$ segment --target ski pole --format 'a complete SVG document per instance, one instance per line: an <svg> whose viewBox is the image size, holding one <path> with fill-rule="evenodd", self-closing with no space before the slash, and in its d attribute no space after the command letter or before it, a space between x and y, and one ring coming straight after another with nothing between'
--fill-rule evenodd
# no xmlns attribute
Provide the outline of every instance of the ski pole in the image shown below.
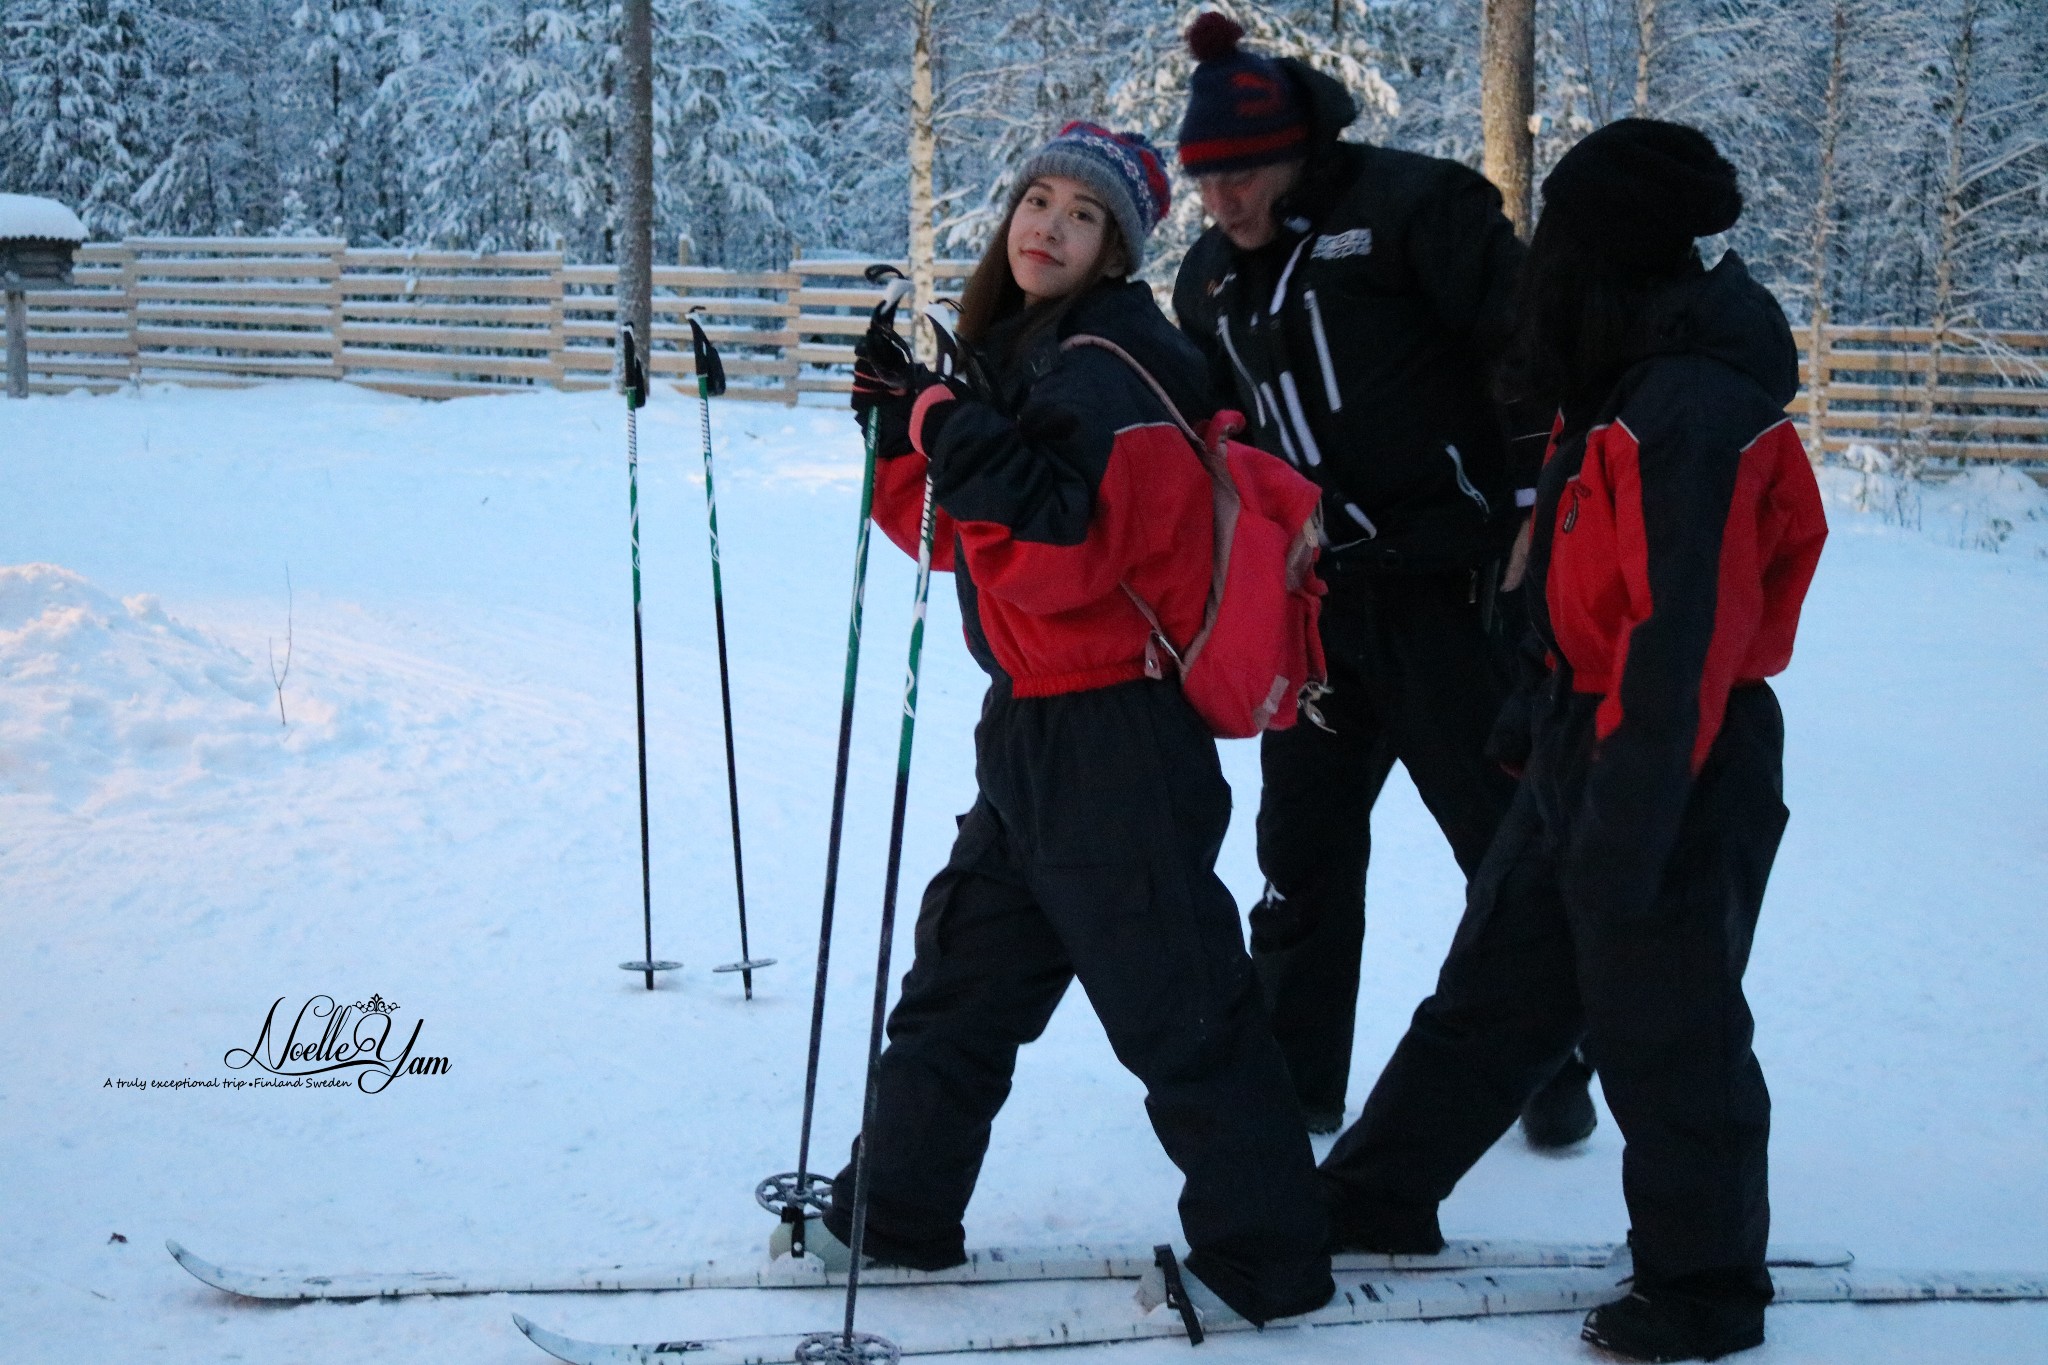
<svg viewBox="0 0 2048 1365"><path fill-rule="evenodd" d="M644 666L641 602L642 597L637 488L637 409L645 404L648 393L645 367L637 345L635 329L628 323L621 329L622 387L627 403L627 430L637 735L643 901L644 959L622 963L621 969L644 972L647 990L654 990L654 972L679 969L681 962L653 960L651 936L651 888Z"/></svg>
<svg viewBox="0 0 2048 1365"><path fill-rule="evenodd" d="M826 997L857 680L863 604L879 434L879 412L871 407L865 425L865 451L838 744L830 822L797 1167L792 1174L770 1177L757 1188L756 1199L791 1227L791 1257L800 1259L805 1253L805 1211L822 1210L831 1192L830 1180L814 1177L808 1165L822 1040L822 1023ZM871 315L871 327L890 328L900 301L912 285L893 265L877 263L863 272L871 284L888 281L884 296Z"/></svg>
<svg viewBox="0 0 2048 1365"><path fill-rule="evenodd" d="M861 1138L856 1161L846 1305L841 1347L851 1354L855 1349L855 1313L866 1225L872 1154L870 1148L878 1101L878 1068L889 990L889 972L915 724L921 652L930 579L935 519L933 485L928 473L924 490L915 597L886 873L868 1054Z"/></svg>
<svg viewBox="0 0 2048 1365"><path fill-rule="evenodd" d="M740 972L746 999L751 1000L753 971L774 964L775 958L752 959L748 939L735 749L730 696L728 655L723 607L721 561L713 472L713 455L710 420L710 398L724 394L726 382L721 360L694 314L701 309L693 309L686 319L690 327L699 398L716 634L718 652L738 918L742 959L713 968L718 973Z"/></svg>

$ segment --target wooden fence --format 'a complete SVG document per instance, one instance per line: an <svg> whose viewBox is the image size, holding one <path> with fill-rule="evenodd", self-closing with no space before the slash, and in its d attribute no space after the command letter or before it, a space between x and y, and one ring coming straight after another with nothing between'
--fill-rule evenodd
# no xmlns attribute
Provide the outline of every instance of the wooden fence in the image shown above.
<svg viewBox="0 0 2048 1365"><path fill-rule="evenodd" d="M278 377L343 379L386 391L431 398L498 392L533 385L592 390L609 380L616 324L616 266L566 264L559 253L468 253L349 248L339 239L148 239L82 247L73 289L29 295L30 387L46 392L165 380L187 384L240 385ZM1828 327L1818 367L1804 353L1811 336L1798 331L1804 389L1791 408L1811 444L1816 420L1827 451L1862 442L1970 459L2048 461L2048 333L1947 336L1934 359L1939 378L1930 404L1927 378L1934 334L1926 328ZM701 306L708 335L720 346L736 397L793 403L804 393L846 392L852 345L879 294L861 279L862 261L797 258L782 272L736 272L689 266L655 267L653 373L681 385L693 375L684 315ZM939 290L957 289L972 262L940 262Z"/></svg>
<svg viewBox="0 0 2048 1365"><path fill-rule="evenodd" d="M1931 328L1831 326L1824 329L1819 366L1812 363L1810 328L1797 329L1802 390L1787 410L1799 421L1802 437L1832 453L1861 443L1923 455L1970 460L2048 461L2048 333L1947 333L1937 353ZM1929 386L1930 367L1936 372L1937 384Z"/></svg>
<svg viewBox="0 0 2048 1365"><path fill-rule="evenodd" d="M546 385L569 390L603 388L614 367L617 267L567 264L559 253L471 253L348 248L340 239L149 239L85 245L78 253L74 288L30 294L28 347L31 391L106 390L137 381L233 387L286 376L342 379L393 393L440 398ZM685 315L695 309L725 364L732 396L793 404L801 393L847 391L853 344L880 294L860 278L867 262L799 258L784 272L739 272L688 266L654 267L652 371L682 386L694 377ZM940 262L936 280L942 295L958 288L973 262Z"/></svg>

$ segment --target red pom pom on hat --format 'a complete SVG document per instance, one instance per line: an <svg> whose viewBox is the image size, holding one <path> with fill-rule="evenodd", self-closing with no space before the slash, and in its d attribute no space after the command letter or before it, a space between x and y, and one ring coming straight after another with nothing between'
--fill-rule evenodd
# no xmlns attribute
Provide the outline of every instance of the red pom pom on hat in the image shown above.
<svg viewBox="0 0 2048 1365"><path fill-rule="evenodd" d="M1207 11L1198 16L1186 31L1185 38L1190 51L1197 62L1207 62L1226 58L1236 54L1239 42L1245 33L1243 27L1219 12Z"/></svg>

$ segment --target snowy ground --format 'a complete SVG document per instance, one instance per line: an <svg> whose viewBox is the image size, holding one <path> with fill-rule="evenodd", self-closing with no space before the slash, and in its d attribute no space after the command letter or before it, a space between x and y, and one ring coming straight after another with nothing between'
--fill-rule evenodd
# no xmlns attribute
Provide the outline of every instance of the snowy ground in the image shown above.
<svg viewBox="0 0 2048 1365"><path fill-rule="evenodd" d="M737 957L694 405L664 395L641 419L657 953L689 964L651 995L614 964L641 951L623 454L615 400L550 394L426 404L309 382L224 394L169 389L0 404L0 636L0 906L8 966L0 1020L0 1353L13 1360L537 1362L509 1313L609 1340L830 1326L834 1303L807 1295L715 1294L253 1307L200 1286L162 1252L167 1235L229 1263L309 1269L528 1266L749 1255L770 1231L751 1186L792 1164L840 674L858 450L842 412L719 406L721 506L755 950L779 957L750 1004L710 966ZM1882 477L1829 471L1831 541L1784 696L1792 819L1749 975L1775 1104L1774 1229L1781 1239L1848 1244L1870 1265L2048 1270L2048 521L2048 499L2024 481L1985 474L1907 507ZM975 1241L1173 1236L1174 1176L1077 992L1025 1060L969 1221ZM820 1132L821 1158L837 1159L855 1123L911 569L883 544L874 563ZM1379 811L1356 1102L1431 978L1460 904L1454 864L1410 789L1397 777ZM324 994L348 1005L379 994L448 1074L399 1076L387 1089L129 1088L108 1081L243 1078L223 1057L254 1045L266 1011ZM2048 1360L2048 1306L1775 1309L1759 1363ZM1616 1131L1607 1120L1582 1152L1552 1160L1506 1138L1445 1207L1453 1233L1599 1239L1623 1232ZM936 594L906 860L906 902L939 863L971 790L969 735L980 691L945 583ZM1285 1343L1296 1358L1544 1362L1589 1359L1568 1316L1337 1330ZM989 1316L1095 1289L876 1293L875 1323L905 1314ZM1240 899L1258 884L1242 819L1224 859ZM1255 750L1225 746L1242 810L1256 800ZM1218 1360L1270 1359L1280 1344L1237 1338L1203 1348ZM290 627L283 727L268 659ZM1113 1347L1134 1365L1186 1348Z"/></svg>

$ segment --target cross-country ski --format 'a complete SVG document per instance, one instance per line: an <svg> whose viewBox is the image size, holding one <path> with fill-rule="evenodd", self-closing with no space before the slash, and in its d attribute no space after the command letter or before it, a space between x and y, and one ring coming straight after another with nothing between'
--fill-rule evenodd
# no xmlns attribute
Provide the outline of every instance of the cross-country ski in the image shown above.
<svg viewBox="0 0 2048 1365"><path fill-rule="evenodd" d="M814 1258L780 1258L753 1265L708 1261L690 1265L611 1265L529 1273L432 1271L308 1274L228 1268L200 1257L173 1241L167 1247L178 1264L204 1283L239 1297L277 1301L514 1293L603 1293L719 1289L794 1289L844 1286L846 1276ZM875 1265L863 1270L862 1283L875 1286L973 1284L1142 1278L1155 1264L1151 1246L1107 1243L1098 1245L994 1247L971 1250L965 1265L929 1271ZM1606 1264L1617 1250L1614 1243L1555 1243L1469 1239L1454 1241L1434 1256L1341 1253L1332 1259L1335 1269L1348 1271L1597 1266ZM1837 1267L1853 1264L1853 1254L1837 1247L1772 1247L1768 1257L1773 1266Z"/></svg>
<svg viewBox="0 0 2048 1365"><path fill-rule="evenodd" d="M1629 1291L1614 1273L1594 1267L1568 1270L1501 1271L1475 1275L1418 1275L1342 1280L1336 1297L1322 1309L1266 1327L1269 1347L1279 1353L1299 1350L1294 1331L1371 1323L1443 1320L1571 1311L1613 1302ZM1772 1271L1776 1300L1785 1303L1898 1303L1924 1301L2016 1302L2048 1300L2048 1277L1997 1274L1805 1269ZM1147 1312L1119 1306L1094 1314L1076 1313L1036 1326L953 1334L907 1332L887 1340L904 1356L1059 1348L1187 1337L1180 1318L1162 1306ZM575 1339L514 1315L517 1328L545 1352L572 1365L784 1365L801 1360L805 1335L606 1344ZM1254 1328L1240 1317L1204 1322L1204 1332L1244 1332Z"/></svg>

